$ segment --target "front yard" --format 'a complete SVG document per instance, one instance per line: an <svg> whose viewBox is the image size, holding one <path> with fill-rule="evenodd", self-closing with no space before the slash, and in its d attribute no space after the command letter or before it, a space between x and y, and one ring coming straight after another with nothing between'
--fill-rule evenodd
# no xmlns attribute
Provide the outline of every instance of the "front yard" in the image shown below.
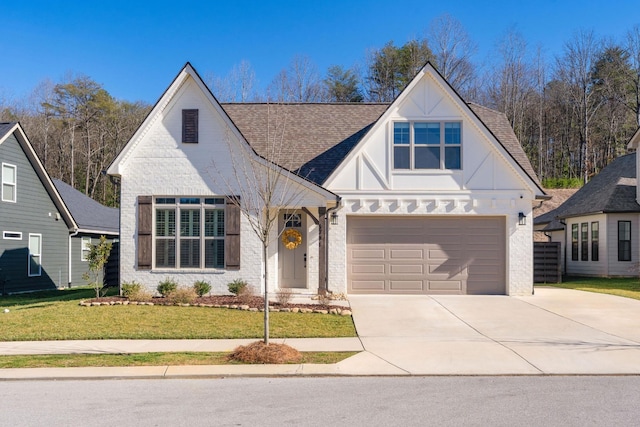
<svg viewBox="0 0 640 427"><path fill-rule="evenodd" d="M195 307L125 305L89 307L78 306L80 301L92 298L94 290L90 289L71 289L0 297L1 341L77 340L88 339L212 339L261 338L263 333L263 313L219 308ZM270 316L270 337L277 338L326 337L355 337L356 333L351 316L273 312Z"/></svg>
<svg viewBox="0 0 640 427"><path fill-rule="evenodd" d="M640 300L640 279L636 278L602 278L580 277L564 277L563 283L555 284L549 284L549 286L608 294L631 298Z"/></svg>

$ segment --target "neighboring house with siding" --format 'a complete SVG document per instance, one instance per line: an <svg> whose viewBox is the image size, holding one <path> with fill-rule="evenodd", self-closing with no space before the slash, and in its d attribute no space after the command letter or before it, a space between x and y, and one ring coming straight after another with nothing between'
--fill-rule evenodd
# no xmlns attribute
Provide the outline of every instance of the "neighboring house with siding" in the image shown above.
<svg viewBox="0 0 640 427"><path fill-rule="evenodd" d="M21 126L17 123L0 123L0 132L1 191L0 200L0 230L2 234L0 242L0 278L4 283L0 292L10 293L59 288L68 285L69 265L67 252L70 230L75 230L77 226L28 140Z"/></svg>
<svg viewBox="0 0 640 427"><path fill-rule="evenodd" d="M274 231L266 260L274 273L267 284L271 291L287 287L303 294L325 289L335 292L393 294L493 294L526 295L533 292L532 207L547 197L504 114L464 101L431 65L427 64L392 104L219 104L192 66L186 64L107 171L121 181L121 281L138 281L153 290L159 281L170 275L184 286L203 279L212 283L214 292L227 292L227 283L241 277L257 288L261 282L262 266L261 246L248 221L231 201L242 184L237 178L237 159L278 169L301 194L296 203L277 210L279 225ZM275 135L294 154L277 165L265 161L267 140ZM296 237L293 246L279 236L283 232Z"/></svg>
<svg viewBox="0 0 640 427"><path fill-rule="evenodd" d="M108 232L110 236L117 236L117 222L113 222L113 214L100 216L100 221L105 220L104 224L96 228L100 224L88 219L81 212L103 212L95 207L96 202L85 197L81 198L76 194L68 195L69 207L41 164L20 123L0 123L0 233L0 293L4 294L61 288L87 284L81 277L86 268L86 262L82 264L80 249L83 236L96 236L97 232ZM63 192L71 194L63 185L59 185Z"/></svg>
<svg viewBox="0 0 640 427"><path fill-rule="evenodd" d="M52 181L79 228L70 235L69 256L71 260L71 270L70 283L75 284L86 283L82 275L88 271L88 264L87 255L91 244L97 244L103 234L112 243L118 241L119 231L119 209L107 207L94 200L60 180L55 179ZM109 260L114 262L113 257Z"/></svg>
<svg viewBox="0 0 640 427"><path fill-rule="evenodd" d="M561 242L563 249L563 272L569 275L598 276L638 276L638 262L640 262L640 208L637 181L638 157L635 152L615 159L572 196L556 209L535 219L535 229L543 232L550 237L550 241ZM640 131L634 135L629 144L629 148L637 148L640 138Z"/></svg>

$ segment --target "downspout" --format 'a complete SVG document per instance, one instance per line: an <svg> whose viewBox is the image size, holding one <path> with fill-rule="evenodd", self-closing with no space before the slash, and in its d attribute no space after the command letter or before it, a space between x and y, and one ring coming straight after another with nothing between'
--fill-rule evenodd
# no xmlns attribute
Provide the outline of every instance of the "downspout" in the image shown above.
<svg viewBox="0 0 640 427"><path fill-rule="evenodd" d="M328 287L329 279L329 234L330 216L330 212L331 212L341 207L341 197L336 195L336 206L327 209L324 220L325 222L325 277L324 289L327 293L329 290L329 285Z"/></svg>
<svg viewBox="0 0 640 427"><path fill-rule="evenodd" d="M68 288L71 288L72 280L72 238L78 235L79 231L78 229L75 229L69 236L68 262Z"/></svg>

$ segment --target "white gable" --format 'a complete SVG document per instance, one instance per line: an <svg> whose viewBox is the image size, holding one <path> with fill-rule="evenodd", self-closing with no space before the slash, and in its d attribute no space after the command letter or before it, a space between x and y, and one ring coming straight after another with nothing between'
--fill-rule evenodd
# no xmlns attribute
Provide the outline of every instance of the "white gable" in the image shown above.
<svg viewBox="0 0 640 427"><path fill-rule="evenodd" d="M336 198L328 191L287 172L257 156L191 67L187 65L178 76L138 130L110 167L108 172L129 179L146 181L148 185L140 184L138 194L170 195L247 194L236 189L239 181L245 179L251 162L262 164L263 168L275 168L293 178L287 184L299 188L304 187L305 196L295 197L303 204L324 206L324 200ZM198 143L182 143L182 112L186 109L198 109ZM298 192L289 187L288 191Z"/></svg>
<svg viewBox="0 0 640 427"><path fill-rule="evenodd" d="M340 194L346 193L397 192L405 193L418 192L467 192L473 190L522 190L536 192L535 185L458 96L428 64L382 117L325 183L325 187ZM462 143L462 168L458 170L428 169L404 170L393 170L393 125L395 121L461 122Z"/></svg>

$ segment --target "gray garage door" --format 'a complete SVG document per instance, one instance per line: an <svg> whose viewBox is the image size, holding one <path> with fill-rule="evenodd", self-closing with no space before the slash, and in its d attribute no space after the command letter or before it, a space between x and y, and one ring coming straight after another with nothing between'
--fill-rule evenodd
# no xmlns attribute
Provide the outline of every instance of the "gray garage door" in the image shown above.
<svg viewBox="0 0 640 427"><path fill-rule="evenodd" d="M349 293L456 294L505 294L505 221L503 217L361 217L350 216L347 225L347 247L348 289Z"/></svg>

